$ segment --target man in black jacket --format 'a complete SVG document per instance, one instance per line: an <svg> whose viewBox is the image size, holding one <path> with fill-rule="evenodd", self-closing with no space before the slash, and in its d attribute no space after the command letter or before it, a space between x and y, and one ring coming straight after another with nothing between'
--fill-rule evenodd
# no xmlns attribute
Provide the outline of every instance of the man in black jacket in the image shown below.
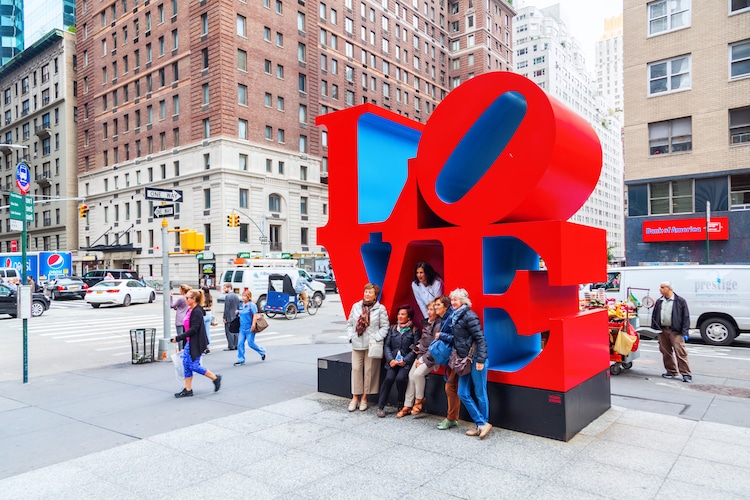
<svg viewBox="0 0 750 500"><path fill-rule="evenodd" d="M682 375L683 382L690 383L692 379L684 339L689 333L690 320L688 307L685 299L675 294L669 281L660 283L660 292L662 296L656 302L652 316L652 328L662 331L658 336L659 347L662 354L664 367L668 371L661 376L670 379ZM678 360L675 364L675 355Z"/></svg>

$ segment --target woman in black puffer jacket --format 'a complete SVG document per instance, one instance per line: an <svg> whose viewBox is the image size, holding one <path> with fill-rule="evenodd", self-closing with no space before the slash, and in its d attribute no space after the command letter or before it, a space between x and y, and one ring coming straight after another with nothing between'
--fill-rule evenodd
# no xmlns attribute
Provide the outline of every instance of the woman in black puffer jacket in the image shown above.
<svg viewBox="0 0 750 500"><path fill-rule="evenodd" d="M456 354L460 357L467 357L473 345L473 361L470 373L460 376L458 380L458 395L474 422L476 426L465 433L470 436L479 436L481 440L486 437L492 426L488 421L489 413L489 408L487 392L487 370L485 366L487 359L487 345L478 316L471 308L471 302L465 289L458 288L452 291L450 296L453 313L451 320ZM476 397L476 403L472 397L472 386Z"/></svg>
<svg viewBox="0 0 750 500"><path fill-rule="evenodd" d="M402 408L405 398L410 368L416 357L414 349L419 337L413 326L412 322L414 315L414 310L408 305L401 305L397 312L396 324L391 326L384 343L384 354L386 370L386 375L381 386L376 414L379 418L385 416L384 408L392 387L395 381L397 389L398 408Z"/></svg>

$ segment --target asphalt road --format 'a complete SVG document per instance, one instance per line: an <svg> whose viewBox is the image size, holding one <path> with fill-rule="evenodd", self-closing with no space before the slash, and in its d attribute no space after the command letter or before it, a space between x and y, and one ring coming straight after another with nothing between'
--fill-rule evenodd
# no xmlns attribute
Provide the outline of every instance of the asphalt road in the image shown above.
<svg viewBox="0 0 750 500"><path fill-rule="evenodd" d="M705 420L750 427L750 335L741 336L732 346L720 347L704 345L696 330L691 336L688 349L694 384L685 384L678 380L665 380L660 376L664 371L656 341L641 341L640 358L635 359L631 369L611 378L612 403L618 406L680 416L696 420ZM95 310L80 300L58 300L42 317L29 319L28 337L29 355L28 369L30 377L50 375L76 369L96 368L131 362L130 330L136 328L155 328L157 340L163 336L162 304L160 295L154 304L136 304L129 307L103 307ZM256 336L260 346L280 346L322 344L341 344L341 352L349 349L345 332L345 317L338 294L329 294L316 316L301 314L294 320L277 317L269 320L269 328ZM0 365L0 381L22 380L23 369L21 320L0 316L0 348L5 362ZM227 346L222 324L211 329L212 349L217 352ZM216 303L213 313L220 317L223 303Z"/></svg>

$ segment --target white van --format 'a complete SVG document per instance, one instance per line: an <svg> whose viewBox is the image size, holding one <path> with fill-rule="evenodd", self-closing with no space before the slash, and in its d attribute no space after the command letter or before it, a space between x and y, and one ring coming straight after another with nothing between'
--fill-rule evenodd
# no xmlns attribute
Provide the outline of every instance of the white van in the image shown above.
<svg viewBox="0 0 750 500"><path fill-rule="evenodd" d="M12 268L0 268L0 277L5 283L6 280L15 278L20 280L20 276L19 272L16 268Z"/></svg>
<svg viewBox="0 0 750 500"><path fill-rule="evenodd" d="M668 265L613 268L608 270L608 282L591 285L591 289L605 288L607 298L614 298L619 301L627 301L630 294L643 304L639 309L640 326L650 326L653 302L660 297L659 284L664 281L670 281L676 294L686 299L691 319L691 328L699 328L702 337L706 343L713 345L730 345L740 333L750 333L750 265Z"/></svg>
<svg viewBox="0 0 750 500"><path fill-rule="evenodd" d="M305 270L297 267L297 261L288 259L247 259L245 265L227 269L223 274L220 284L222 288L225 283L230 284L234 292L240 294L246 290L250 291L258 309L262 311L265 304L268 287L268 275L273 274L286 274L291 277L294 284L300 275L307 280L314 292L308 292L308 296L312 296L316 301L317 305L321 306L325 298L326 293L324 284L314 280Z"/></svg>

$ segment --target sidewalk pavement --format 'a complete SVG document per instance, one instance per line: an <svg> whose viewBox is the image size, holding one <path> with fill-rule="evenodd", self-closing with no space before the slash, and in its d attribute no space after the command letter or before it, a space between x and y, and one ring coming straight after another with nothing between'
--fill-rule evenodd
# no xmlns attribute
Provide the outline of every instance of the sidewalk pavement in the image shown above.
<svg viewBox="0 0 750 500"><path fill-rule="evenodd" d="M171 364L125 365L68 372L23 383L0 383L0 499L37 498L47 499L192 497L225 498L533 498L748 498L750 429L617 407L613 407L567 443L495 428L484 441L463 435L470 423L442 432L435 428L441 417L428 415L395 419L395 408L388 408L388 418L377 419L374 410L347 412L348 400L316 392L318 357L347 350L344 345L305 345L270 348L266 362L253 361L242 367L232 367L233 353L213 354L204 360L207 367L225 376L221 391L214 393L209 380L196 376L193 398L177 400L171 395L179 389Z"/></svg>

